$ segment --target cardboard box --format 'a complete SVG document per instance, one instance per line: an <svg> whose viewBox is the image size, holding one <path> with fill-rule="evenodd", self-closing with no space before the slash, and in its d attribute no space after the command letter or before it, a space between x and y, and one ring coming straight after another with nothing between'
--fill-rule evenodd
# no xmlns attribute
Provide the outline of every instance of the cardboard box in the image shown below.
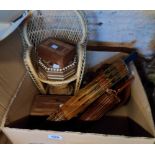
<svg viewBox="0 0 155 155"><path fill-rule="evenodd" d="M143 137L143 133L140 138L139 136L140 132L136 130L140 128L133 129L139 134L132 134L135 136L126 136L116 131L115 130L115 134L111 134L110 131L102 132L102 134L90 132L80 132L70 131L52 130L52 128L48 128L48 130L30 129L25 128L26 124L17 128L10 125L12 123L21 120L29 115L33 98L38 92L36 88L28 74L25 69L22 58L22 49L20 39L16 31L14 34L9 37L0 44L0 94L0 117L1 129L3 132L9 139L13 143L155 143L155 128L153 120L149 103L143 87L137 72L134 65L131 66L133 72L135 76L135 79L132 85L132 89L131 98L128 104L108 113L107 116L111 116L116 117L120 116L123 117L127 117L133 120L138 124L144 128L150 136ZM101 56L97 53L93 53L98 61L93 64L90 64L91 60L91 55L88 56L87 62L88 62L87 66L92 66L99 62L98 56L101 61ZM110 126L114 129L119 127L116 122L113 124L109 122ZM129 125L122 130L128 130L132 131L133 128ZM102 62L104 57L109 57L109 54L102 54ZM123 123L119 125L123 127Z"/></svg>

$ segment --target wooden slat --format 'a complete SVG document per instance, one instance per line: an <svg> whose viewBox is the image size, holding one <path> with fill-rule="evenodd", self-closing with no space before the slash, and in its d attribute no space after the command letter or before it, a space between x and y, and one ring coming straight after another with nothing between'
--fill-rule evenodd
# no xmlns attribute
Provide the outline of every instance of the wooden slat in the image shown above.
<svg viewBox="0 0 155 155"><path fill-rule="evenodd" d="M57 95L37 95L34 99L32 108L30 114L32 116L49 116L50 114L58 111L60 105L65 103L70 97L71 96L65 96L61 95L63 96Z"/></svg>
<svg viewBox="0 0 155 155"><path fill-rule="evenodd" d="M122 51L120 52L129 53L135 51L136 49L134 45L135 45L135 41L129 42L105 42L99 41L89 40L87 46L87 51L107 51L118 52Z"/></svg>

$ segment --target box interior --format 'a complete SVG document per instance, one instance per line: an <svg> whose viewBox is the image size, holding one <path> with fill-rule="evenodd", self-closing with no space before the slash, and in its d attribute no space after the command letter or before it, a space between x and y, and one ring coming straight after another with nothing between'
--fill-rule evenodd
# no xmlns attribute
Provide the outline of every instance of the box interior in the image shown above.
<svg viewBox="0 0 155 155"><path fill-rule="evenodd" d="M132 84L131 92L131 98L128 104L111 111L104 117L100 121L90 122L83 122L76 119L66 122L62 122L58 123L54 122L46 122L44 118L32 117L30 118L29 114L34 96L39 93L31 79L25 69L24 64L23 66L22 51L23 51L18 33L17 31L6 40L1 43L2 52L0 52L0 61L3 63L0 66L0 92L3 97L4 98L0 98L0 105L2 110L1 123L1 128L6 128L5 133L7 132L7 129L20 129L30 129L30 130L34 129L60 131L66 131L86 133L92 133L114 135L122 135L134 137L155 137L154 123L152 117L150 106L143 87L140 81L139 77L135 68L132 64L131 68L135 76L135 79ZM87 60L87 68L91 67L101 62L105 59L112 56L113 54L97 52L89 53L88 51ZM91 57L95 55L96 61L92 62ZM12 47L10 44L11 41Z"/></svg>
<svg viewBox="0 0 155 155"><path fill-rule="evenodd" d="M29 116L29 113L31 108L34 95L38 93L33 86L31 79L29 79L29 75L28 74L25 78L23 85L20 90L19 94L16 97L15 104L14 102L10 108L10 109L6 118L6 120L7 120L5 124L6 126L11 128L28 129L53 130L58 131L70 131L75 132L92 133L105 134L118 135L122 135L134 137L153 137L154 132L152 129L149 114L146 113L142 107L144 106L142 102L146 99L144 97L142 100L136 101L138 100L136 96L134 96L133 92L130 100L128 104L111 111L105 116L101 119L98 121L89 122L81 121L75 118L69 121L58 122L54 122L46 121L46 117L35 117ZM136 80L132 85L132 90L135 85ZM137 104L140 103L140 105ZM19 109L21 110L16 110Z"/></svg>

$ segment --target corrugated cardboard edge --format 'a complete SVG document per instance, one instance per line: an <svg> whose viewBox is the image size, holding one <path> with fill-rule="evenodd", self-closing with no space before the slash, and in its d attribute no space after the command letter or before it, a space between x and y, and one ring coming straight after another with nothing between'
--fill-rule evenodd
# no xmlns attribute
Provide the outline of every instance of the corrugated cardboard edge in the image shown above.
<svg viewBox="0 0 155 155"><path fill-rule="evenodd" d="M28 74L26 71L25 74L23 76L21 81L18 86L14 95L11 99L9 104L8 105L7 109L3 117L2 122L0 126L1 131L3 128L4 128L7 116L8 112L9 112L10 108L14 101L16 97L19 92L22 85L25 79Z"/></svg>
<svg viewBox="0 0 155 155"><path fill-rule="evenodd" d="M151 144L155 143L155 138L137 137L130 137L119 135L110 135L89 133L71 132L65 132L51 131L35 130L21 129L21 130L13 128L9 128L5 127L3 130L3 131L9 138L10 134L13 138L14 136L14 143L17 144L25 143L25 144L29 143L30 144ZM52 134L53 138L49 138Z"/></svg>
<svg viewBox="0 0 155 155"><path fill-rule="evenodd" d="M149 103L149 101L147 97L143 86L141 80L137 71L136 67L132 64L131 66L133 73L134 74L136 75L131 88L131 93L137 94L135 95L131 95L141 102L143 102L143 106L139 106L141 105L139 103L138 107L142 112L143 110L143 114L145 114L147 121L150 127L150 130L153 136L155 137L155 126L151 110ZM131 118L129 114L129 116L132 120L134 116L135 121L136 119L134 113L133 114ZM144 111L148 111L145 113L144 112ZM136 86L134 85L136 82ZM141 90L140 91L140 92L137 91ZM137 121L136 122L139 124ZM141 123L140 125L142 126ZM147 119L148 118L150 119Z"/></svg>

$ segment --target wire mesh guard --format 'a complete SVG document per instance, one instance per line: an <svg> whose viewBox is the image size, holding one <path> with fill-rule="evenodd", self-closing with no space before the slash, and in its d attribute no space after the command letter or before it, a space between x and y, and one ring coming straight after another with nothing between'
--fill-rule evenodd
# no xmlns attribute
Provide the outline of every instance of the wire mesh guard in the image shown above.
<svg viewBox="0 0 155 155"><path fill-rule="evenodd" d="M75 81L74 94L76 94L79 89L82 79L84 71L85 61L86 55L86 51L87 29L87 24L85 16L83 12L81 11L58 11L54 10L46 11L48 10L44 11L33 11L31 16L30 19L25 22L23 26L22 36L24 45L24 62L27 69L30 74L30 75L37 87L40 91L42 94L46 94L46 88L44 85L44 83L48 84L52 86L62 86L70 83L71 82ZM54 80L48 80L38 76L37 71L37 56L36 47L44 40L49 37L59 39L66 42L72 43L76 45L77 55L77 72L72 76L62 81Z"/></svg>

